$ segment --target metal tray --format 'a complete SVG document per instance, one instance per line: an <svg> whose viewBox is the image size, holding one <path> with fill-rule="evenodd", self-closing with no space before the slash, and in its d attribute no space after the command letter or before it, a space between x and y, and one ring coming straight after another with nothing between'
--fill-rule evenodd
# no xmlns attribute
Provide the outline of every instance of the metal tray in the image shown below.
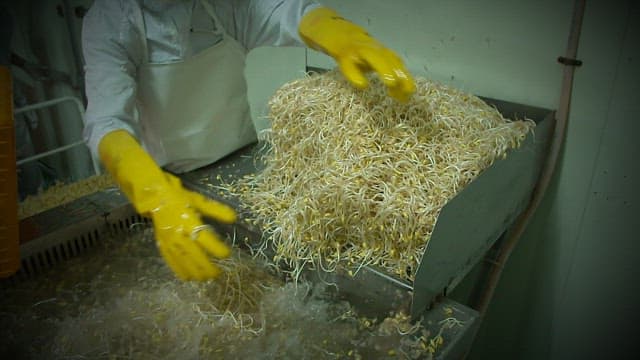
<svg viewBox="0 0 640 360"><path fill-rule="evenodd" d="M412 317L416 320L435 304L435 300L451 292L456 286L482 258L487 251L509 227L520 213L526 208L542 167L555 120L553 111L493 99L483 98L486 102L494 106L506 117L512 119L528 118L536 122L537 126L534 133L529 135L518 149L510 152L505 159L498 160L490 167L481 173L479 177L466 187L442 209L427 248L420 263L413 284L379 269L367 267L353 278L342 280L348 282L354 282L365 288L376 288L387 296L395 291L379 290L388 285L399 291L410 293L410 309ZM181 175L185 186L219 200L228 202L236 208L240 208L239 201L222 196L218 187L222 181L227 181L260 171L262 166L260 162L261 146L254 144L233 154L214 165ZM262 235L259 229L245 222L240 237L249 239L249 243L258 243ZM370 286L376 277L385 279L378 286ZM390 306L396 306L400 301L393 301L386 302Z"/></svg>

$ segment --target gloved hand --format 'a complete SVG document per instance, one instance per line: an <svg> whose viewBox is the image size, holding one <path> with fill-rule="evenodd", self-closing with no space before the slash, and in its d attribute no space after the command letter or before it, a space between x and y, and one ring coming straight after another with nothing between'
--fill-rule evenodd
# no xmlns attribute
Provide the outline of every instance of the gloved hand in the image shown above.
<svg viewBox="0 0 640 360"><path fill-rule="evenodd" d="M102 162L139 213L152 219L154 226L157 245L166 262L179 278L186 280L207 280L215 277L221 272L208 258L207 253L219 258L224 258L230 256L230 248L213 232L208 230L202 223L200 215L204 215L224 223L231 223L235 221L236 215L233 209L225 205L208 199L201 195L184 189L178 178L161 170L153 160L129 133L123 130L116 130L104 136L99 145L99 154Z"/></svg>
<svg viewBox="0 0 640 360"><path fill-rule="evenodd" d="M366 87L368 83L365 74L370 71L375 71L387 87L391 96L403 102L407 101L415 89L414 81L401 60L395 53L374 39L362 28L344 19L333 10L325 7L310 10L302 19L299 26L299 32L303 40L309 47L321 51L334 58L345 77L356 87L361 89Z"/></svg>

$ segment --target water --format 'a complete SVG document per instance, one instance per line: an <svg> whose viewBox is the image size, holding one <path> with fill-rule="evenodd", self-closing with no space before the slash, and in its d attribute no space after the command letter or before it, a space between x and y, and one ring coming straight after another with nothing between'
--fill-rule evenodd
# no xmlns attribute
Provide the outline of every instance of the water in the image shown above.
<svg viewBox="0 0 640 360"><path fill-rule="evenodd" d="M175 279L158 254L149 229L124 239L111 239L81 257L69 261L38 277L2 290L0 302L0 354L5 358L52 359L331 359L339 358L352 359L416 358L429 356L427 334L401 314L395 314L381 321L360 316L348 302L335 300L324 284L285 283L266 266L236 250L233 258L220 264L226 269L222 278L204 283L186 283Z"/></svg>

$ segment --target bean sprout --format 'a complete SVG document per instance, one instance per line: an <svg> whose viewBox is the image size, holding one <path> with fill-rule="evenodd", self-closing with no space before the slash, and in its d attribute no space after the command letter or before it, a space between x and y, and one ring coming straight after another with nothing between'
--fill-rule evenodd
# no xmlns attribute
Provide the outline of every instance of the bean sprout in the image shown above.
<svg viewBox="0 0 640 360"><path fill-rule="evenodd" d="M509 150L518 147L535 125L532 120L510 121L476 96L421 78L416 79L417 91L408 103L402 104L388 97L384 86L373 77L367 90L354 90L338 72L333 71L320 75L310 76L290 82L279 89L269 102L272 129L264 133L267 146L263 160L264 168L260 173L242 178L224 186L240 198L253 218L264 229L275 252L275 257L295 269L295 279L304 263L330 270L342 263L357 269L365 265L376 265L399 277L412 280L443 206L496 160L505 156Z"/></svg>

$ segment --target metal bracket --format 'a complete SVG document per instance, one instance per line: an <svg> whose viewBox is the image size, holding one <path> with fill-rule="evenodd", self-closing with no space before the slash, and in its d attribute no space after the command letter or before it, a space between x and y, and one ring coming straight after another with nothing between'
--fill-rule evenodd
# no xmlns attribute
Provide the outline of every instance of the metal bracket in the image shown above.
<svg viewBox="0 0 640 360"><path fill-rule="evenodd" d="M60 103L68 101L74 103L78 112L83 120L84 122L84 106L80 99L72 96L71 95L26 106L14 110L14 115L30 111L48 107L56 105ZM64 145L52 150L37 154L33 156L17 161L17 165L32 161L54 154L61 152L73 147L83 145L86 143L82 140L77 140L79 141ZM100 176L101 172L100 164L97 159L92 156L92 162L95 174Z"/></svg>
<svg viewBox="0 0 640 360"><path fill-rule="evenodd" d="M578 67L582 65L583 63L582 61L577 59L564 57L565 56L561 56L557 58L557 60L558 62L564 65L570 66L574 66Z"/></svg>

